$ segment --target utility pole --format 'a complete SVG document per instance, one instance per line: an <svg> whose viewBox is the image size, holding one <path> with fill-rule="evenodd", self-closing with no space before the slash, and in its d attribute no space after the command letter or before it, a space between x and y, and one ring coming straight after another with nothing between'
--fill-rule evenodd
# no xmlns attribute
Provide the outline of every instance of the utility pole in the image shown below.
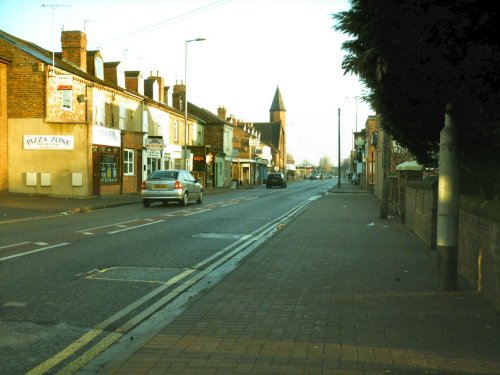
<svg viewBox="0 0 500 375"><path fill-rule="evenodd" d="M452 106L447 103L445 114L445 123L440 135L439 175L438 198L437 239L439 286L441 290L452 291L457 289L458 238L459 200L459 164L458 143L455 126L452 115Z"/></svg>
<svg viewBox="0 0 500 375"><path fill-rule="evenodd" d="M54 77L55 75L55 55L54 48L55 50L54 41L54 10L58 7L66 7L71 5L61 4L43 4L40 6L44 7L48 7L51 8L51 29L52 49L52 73Z"/></svg>

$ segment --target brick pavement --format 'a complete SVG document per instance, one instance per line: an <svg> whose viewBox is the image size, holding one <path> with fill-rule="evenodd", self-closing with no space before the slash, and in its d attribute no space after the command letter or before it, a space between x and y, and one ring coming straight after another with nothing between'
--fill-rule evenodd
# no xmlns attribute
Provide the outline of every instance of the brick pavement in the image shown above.
<svg viewBox="0 0 500 375"><path fill-rule="evenodd" d="M213 287L202 292L190 300L181 314L114 370L113 374L380 374L388 375L407 374L500 374L500 315L488 302L461 281L459 292L440 292L437 288L437 254L429 249L396 219L381 220L375 199L368 193L329 193L314 203L249 257L234 271Z"/></svg>

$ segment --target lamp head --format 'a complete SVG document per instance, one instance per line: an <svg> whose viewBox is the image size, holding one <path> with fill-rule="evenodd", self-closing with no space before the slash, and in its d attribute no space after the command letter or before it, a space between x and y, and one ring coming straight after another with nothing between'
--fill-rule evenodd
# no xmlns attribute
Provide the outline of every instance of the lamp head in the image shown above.
<svg viewBox="0 0 500 375"><path fill-rule="evenodd" d="M190 42L199 41L204 41L207 39L200 37L192 39L189 40L186 40L186 43Z"/></svg>

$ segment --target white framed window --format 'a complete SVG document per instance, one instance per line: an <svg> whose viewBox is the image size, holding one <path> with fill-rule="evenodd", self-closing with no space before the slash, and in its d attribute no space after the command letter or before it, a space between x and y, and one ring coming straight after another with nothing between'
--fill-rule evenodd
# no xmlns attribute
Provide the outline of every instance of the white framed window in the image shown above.
<svg viewBox="0 0 500 375"><path fill-rule="evenodd" d="M100 79L104 79L104 67L102 58L95 56L94 62L95 72L96 77Z"/></svg>
<svg viewBox="0 0 500 375"><path fill-rule="evenodd" d="M61 90L62 94L61 93L62 99L62 108L65 110L72 110L72 90Z"/></svg>
<svg viewBox="0 0 500 375"><path fill-rule="evenodd" d="M174 122L174 142L178 142L179 138L179 131L178 122L176 119Z"/></svg>
<svg viewBox="0 0 500 375"><path fill-rule="evenodd" d="M123 160L123 167L124 175L125 175L129 176L134 175L135 168L134 167L134 154L135 154L133 149L124 149Z"/></svg>
<svg viewBox="0 0 500 375"><path fill-rule="evenodd" d="M119 110L119 129L124 130L125 128L125 123L127 111L126 107L124 105L120 105Z"/></svg>
<svg viewBox="0 0 500 375"><path fill-rule="evenodd" d="M99 125L104 126L105 122L105 99L104 95L100 92L96 92L94 93L93 104L93 113L94 115L93 122L95 125Z"/></svg>
<svg viewBox="0 0 500 375"><path fill-rule="evenodd" d="M196 144L197 140L197 134L198 136L197 128L197 124L193 124L192 127L193 125L192 138L193 136L192 141L193 142L191 143Z"/></svg>

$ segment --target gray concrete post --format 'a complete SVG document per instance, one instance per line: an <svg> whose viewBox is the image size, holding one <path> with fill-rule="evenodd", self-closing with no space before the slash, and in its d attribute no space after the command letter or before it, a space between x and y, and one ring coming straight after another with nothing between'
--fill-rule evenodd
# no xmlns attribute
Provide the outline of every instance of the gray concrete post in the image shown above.
<svg viewBox="0 0 500 375"><path fill-rule="evenodd" d="M442 290L451 291L457 289L458 234L459 204L459 165L458 142L455 128L451 113L453 108L448 104L446 108L444 127L440 133L439 179L438 194L437 242L438 258L439 288Z"/></svg>

